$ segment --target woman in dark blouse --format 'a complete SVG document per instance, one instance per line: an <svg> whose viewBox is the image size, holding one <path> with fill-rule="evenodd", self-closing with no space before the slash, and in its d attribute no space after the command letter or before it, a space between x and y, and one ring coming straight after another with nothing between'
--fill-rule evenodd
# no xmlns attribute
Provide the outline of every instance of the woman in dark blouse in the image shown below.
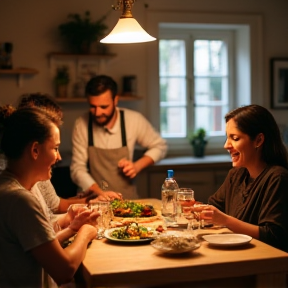
<svg viewBox="0 0 288 288"><path fill-rule="evenodd" d="M213 206L208 207L214 211L213 216L213 222L216 224L224 225L235 233L241 233L249 235L264 242L282 250L288 251L288 161L287 150L282 141L279 129L271 113L266 109L258 105L251 105L238 108L230 112L225 116L226 124L226 132L227 138L224 147L231 156L233 168L229 172L224 182L214 195L210 196L208 203Z"/></svg>

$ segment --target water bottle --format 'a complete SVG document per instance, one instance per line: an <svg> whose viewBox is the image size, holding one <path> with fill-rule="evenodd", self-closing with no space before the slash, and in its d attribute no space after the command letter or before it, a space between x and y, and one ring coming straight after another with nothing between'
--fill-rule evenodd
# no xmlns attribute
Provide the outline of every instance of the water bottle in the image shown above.
<svg viewBox="0 0 288 288"><path fill-rule="evenodd" d="M176 219L177 207L177 195L179 188L178 184L174 178L174 171L172 170L168 170L167 173L167 177L164 182L162 186L161 194L162 200L162 208L161 212L165 222L166 226L175 226L177 223Z"/></svg>

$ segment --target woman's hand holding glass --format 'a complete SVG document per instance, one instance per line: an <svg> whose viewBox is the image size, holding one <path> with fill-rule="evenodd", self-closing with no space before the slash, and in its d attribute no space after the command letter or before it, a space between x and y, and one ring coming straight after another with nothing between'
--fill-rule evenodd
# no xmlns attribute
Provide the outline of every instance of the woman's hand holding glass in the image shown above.
<svg viewBox="0 0 288 288"><path fill-rule="evenodd" d="M232 216L230 216L224 213L212 205L207 205L206 212L207 210L206 214L204 211L203 220L205 216L208 220L209 221L215 225L223 227L226 227L227 225L227 219Z"/></svg>
<svg viewBox="0 0 288 288"><path fill-rule="evenodd" d="M68 207L67 212L68 216L70 217L70 221L72 221L76 216L85 211L86 211L90 210L87 205L88 204L72 204Z"/></svg>
<svg viewBox="0 0 288 288"><path fill-rule="evenodd" d="M214 212L211 205L207 204L198 203L194 205L193 210L195 217L199 222L199 228L204 228L205 226L205 224L213 224L213 216Z"/></svg>
<svg viewBox="0 0 288 288"><path fill-rule="evenodd" d="M89 224L94 226L96 222L98 217L100 216L99 212L95 211L93 211L84 204L72 204L68 209L67 213L70 217L71 221L70 222L69 228L76 232L85 224Z"/></svg>

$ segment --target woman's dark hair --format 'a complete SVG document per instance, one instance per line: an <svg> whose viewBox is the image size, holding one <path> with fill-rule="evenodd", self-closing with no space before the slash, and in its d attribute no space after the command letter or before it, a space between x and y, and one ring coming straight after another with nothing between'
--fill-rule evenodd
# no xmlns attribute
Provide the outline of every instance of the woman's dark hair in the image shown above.
<svg viewBox="0 0 288 288"><path fill-rule="evenodd" d="M27 145L35 141L42 143L51 136L51 130L52 124L55 124L59 129L61 122L54 112L45 111L36 107L31 108L29 107L16 110L12 107L7 105L0 107L0 121L1 143L1 149L2 151L8 159L19 159L22 155Z"/></svg>
<svg viewBox="0 0 288 288"><path fill-rule="evenodd" d="M282 140L279 128L274 118L270 112L265 108L261 106L253 104L254 105L250 105L237 108L228 113L225 117L226 123L232 118L235 122L238 129L249 136L251 140L255 140L257 135L262 132L264 136L264 141L262 149L262 159L269 165L278 165L283 167L288 168L288 155L287 150Z"/></svg>
<svg viewBox="0 0 288 288"><path fill-rule="evenodd" d="M52 97L46 94L40 93L31 93L29 94L24 94L20 97L19 102L17 106L18 108L31 107L38 107L44 110L45 111L49 111L54 113L58 116L60 120L63 119L63 113L61 108L55 101Z"/></svg>
<svg viewBox="0 0 288 288"><path fill-rule="evenodd" d="M93 96L97 96L109 90L111 91L113 100L117 94L117 84L111 77L104 75L100 75L90 79L86 86L85 91L85 93L86 97Z"/></svg>

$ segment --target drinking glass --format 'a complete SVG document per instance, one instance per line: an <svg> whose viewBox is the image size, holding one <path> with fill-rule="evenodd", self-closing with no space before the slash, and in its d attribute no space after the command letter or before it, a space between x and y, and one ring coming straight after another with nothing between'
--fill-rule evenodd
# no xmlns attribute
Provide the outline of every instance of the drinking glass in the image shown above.
<svg viewBox="0 0 288 288"><path fill-rule="evenodd" d="M212 224L212 221L211 221L213 214L213 210L207 209L209 206L209 204L197 203L198 204L194 204L193 208L194 214L199 221L199 229L205 227L205 224Z"/></svg>
<svg viewBox="0 0 288 288"><path fill-rule="evenodd" d="M110 221L112 220L113 214L109 201L101 201L91 204L90 206L92 210L95 210L100 214L98 218L97 219L96 228L97 226L97 239L101 239L104 237L104 233L106 229L108 229L110 225Z"/></svg>
<svg viewBox="0 0 288 288"><path fill-rule="evenodd" d="M177 211L179 216L184 216L188 221L187 230L189 230L193 229L193 221L194 217L193 210L193 205L195 204L194 191L190 188L180 188L177 194Z"/></svg>
<svg viewBox="0 0 288 288"><path fill-rule="evenodd" d="M187 231L193 231L195 226L196 221L193 211L193 207L191 206L184 206L182 207L183 211L182 215L188 220Z"/></svg>

